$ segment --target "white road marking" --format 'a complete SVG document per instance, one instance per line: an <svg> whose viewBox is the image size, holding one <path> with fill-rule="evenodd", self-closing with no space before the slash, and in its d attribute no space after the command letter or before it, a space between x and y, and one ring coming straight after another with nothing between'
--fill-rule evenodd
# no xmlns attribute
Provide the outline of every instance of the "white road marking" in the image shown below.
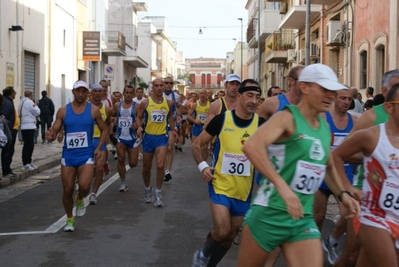
<svg viewBox="0 0 399 267"><path fill-rule="evenodd" d="M44 231L32 231L18 232L0 233L0 236L23 235L46 234L52 234L58 232L65 224L67 218L65 214L59 220L54 223ZM97 197L98 196L107 188L114 182L119 179L119 175L120 174L116 173L104 183L101 185L97 193ZM87 197L85 200L85 206L87 207L89 204L89 200ZM76 207L74 207L73 210L73 214L75 217L76 213ZM126 172L130 169L129 165L126 165Z"/></svg>

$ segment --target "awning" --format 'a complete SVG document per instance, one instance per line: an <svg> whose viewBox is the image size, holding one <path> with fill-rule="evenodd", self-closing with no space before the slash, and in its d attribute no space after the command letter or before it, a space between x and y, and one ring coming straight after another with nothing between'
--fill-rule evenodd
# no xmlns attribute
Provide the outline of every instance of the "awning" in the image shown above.
<svg viewBox="0 0 399 267"><path fill-rule="evenodd" d="M138 56L127 56L123 58L123 61L127 63L129 65L136 68L146 68L148 67L148 63L143 60L143 59Z"/></svg>

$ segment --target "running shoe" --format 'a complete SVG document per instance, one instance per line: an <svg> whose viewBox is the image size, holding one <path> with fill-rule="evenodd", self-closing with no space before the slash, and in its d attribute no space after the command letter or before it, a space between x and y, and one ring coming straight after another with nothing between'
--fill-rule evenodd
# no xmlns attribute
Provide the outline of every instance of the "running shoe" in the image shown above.
<svg viewBox="0 0 399 267"><path fill-rule="evenodd" d="M76 181L75 186L75 191L78 191L79 189L79 185Z"/></svg>
<svg viewBox="0 0 399 267"><path fill-rule="evenodd" d="M29 165L34 169L38 169L38 166L35 165L31 163Z"/></svg>
<svg viewBox="0 0 399 267"><path fill-rule="evenodd" d="M155 194L155 200L154 204L156 207L160 207L163 206L162 196L160 192L159 192Z"/></svg>
<svg viewBox="0 0 399 267"><path fill-rule="evenodd" d="M128 190L128 186L124 183L122 183L119 189L119 192L127 192Z"/></svg>
<svg viewBox="0 0 399 267"><path fill-rule="evenodd" d="M151 203L152 201L152 188L148 189L150 190L145 190L145 202L147 203Z"/></svg>
<svg viewBox="0 0 399 267"><path fill-rule="evenodd" d="M165 182L167 182L171 180L172 178L172 176L169 171L165 176L164 179Z"/></svg>
<svg viewBox="0 0 399 267"><path fill-rule="evenodd" d="M111 170L110 171L110 167L107 161L104 165L104 174L106 175L110 174Z"/></svg>
<svg viewBox="0 0 399 267"><path fill-rule="evenodd" d="M182 147L178 147L178 151L183 152Z"/></svg>
<svg viewBox="0 0 399 267"><path fill-rule="evenodd" d="M202 254L200 249L194 253L193 262L191 266L192 267L206 267L208 265L209 259L204 258L201 254Z"/></svg>
<svg viewBox="0 0 399 267"><path fill-rule="evenodd" d="M92 192L89 197L89 201L91 205L97 205L97 198L96 193Z"/></svg>
<svg viewBox="0 0 399 267"><path fill-rule="evenodd" d="M2 177L6 178L13 179L17 178L17 175L16 174L11 172L11 173L8 174Z"/></svg>
<svg viewBox="0 0 399 267"><path fill-rule="evenodd" d="M328 260L330 263L330 264L334 265L335 261L340 257L337 254L336 249L338 244L334 245L331 245L328 241L328 237L322 241L322 244L323 250L327 252L328 256Z"/></svg>
<svg viewBox="0 0 399 267"><path fill-rule="evenodd" d="M81 217L86 213L86 209L84 201L84 198L80 200L76 197L76 215L77 217Z"/></svg>
<svg viewBox="0 0 399 267"><path fill-rule="evenodd" d="M143 154L141 153L139 153L138 159L140 162L143 158Z"/></svg>
<svg viewBox="0 0 399 267"><path fill-rule="evenodd" d="M67 232L73 232L75 231L74 224L74 219L73 217L71 218L67 218L66 224L64 228L64 231Z"/></svg>
<svg viewBox="0 0 399 267"><path fill-rule="evenodd" d="M116 160L118 159L118 158L117 154L115 153L113 157L115 161Z"/></svg>
<svg viewBox="0 0 399 267"><path fill-rule="evenodd" d="M35 168L29 164L27 164L23 166L22 165L21 170L26 171L31 171L35 170Z"/></svg>
<svg viewBox="0 0 399 267"><path fill-rule="evenodd" d="M242 233L242 227L240 227L237 232L236 235L236 236L233 242L234 242L235 245L239 245L241 241Z"/></svg>

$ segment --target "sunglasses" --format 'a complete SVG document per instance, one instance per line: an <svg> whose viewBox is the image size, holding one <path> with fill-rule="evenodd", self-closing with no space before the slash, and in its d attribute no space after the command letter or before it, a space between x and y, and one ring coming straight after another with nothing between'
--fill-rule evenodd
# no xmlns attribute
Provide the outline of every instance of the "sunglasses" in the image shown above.
<svg viewBox="0 0 399 267"><path fill-rule="evenodd" d="M173 82L163 82L168 85L174 84L173 83Z"/></svg>

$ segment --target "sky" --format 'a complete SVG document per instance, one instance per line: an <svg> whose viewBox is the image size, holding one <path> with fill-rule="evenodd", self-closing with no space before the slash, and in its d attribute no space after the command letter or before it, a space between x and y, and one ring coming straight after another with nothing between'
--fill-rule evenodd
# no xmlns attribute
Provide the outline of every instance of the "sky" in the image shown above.
<svg viewBox="0 0 399 267"><path fill-rule="evenodd" d="M242 27L243 33L242 37L244 42L246 41L246 34L248 11L244 8L248 0L144 0L136 2L145 2L148 8L148 12L138 12L139 17L150 16L165 16L168 21L168 35L171 40L177 42L178 50L184 53L185 58L211 57L216 58L225 58L227 52L233 51L235 46L241 39L241 21L237 18L243 18ZM203 34L198 34L201 27Z"/></svg>

